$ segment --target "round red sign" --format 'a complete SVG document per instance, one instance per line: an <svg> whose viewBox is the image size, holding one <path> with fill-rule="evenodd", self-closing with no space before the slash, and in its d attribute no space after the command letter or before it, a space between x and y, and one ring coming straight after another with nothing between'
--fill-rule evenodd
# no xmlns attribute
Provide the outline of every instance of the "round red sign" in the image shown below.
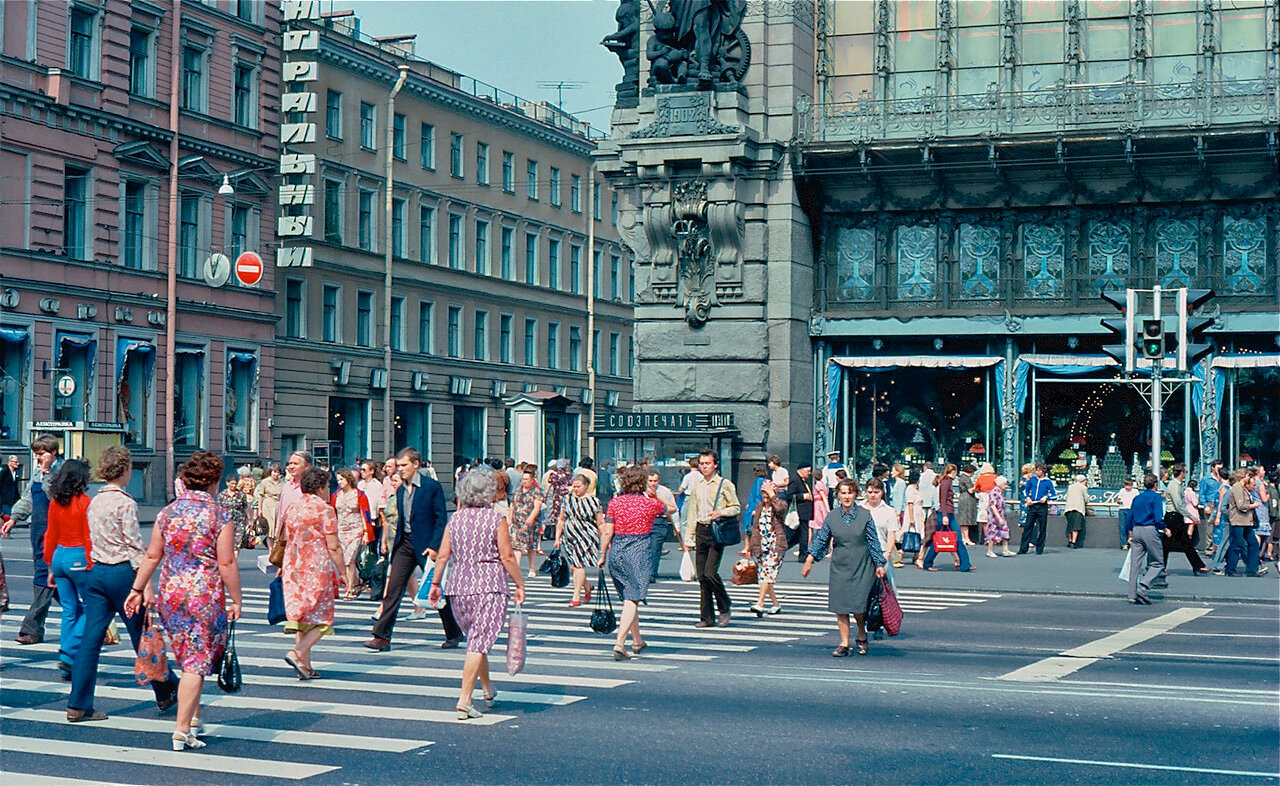
<svg viewBox="0 0 1280 786"><path fill-rule="evenodd" d="M246 286L256 285L261 279L263 275L263 262L259 255L253 252L244 252L237 257L234 270L238 281Z"/></svg>

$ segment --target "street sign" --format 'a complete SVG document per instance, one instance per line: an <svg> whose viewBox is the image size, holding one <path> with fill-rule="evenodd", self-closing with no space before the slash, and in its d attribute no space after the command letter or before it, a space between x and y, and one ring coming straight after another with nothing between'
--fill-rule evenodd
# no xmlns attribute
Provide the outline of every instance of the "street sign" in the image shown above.
<svg viewBox="0 0 1280 786"><path fill-rule="evenodd" d="M77 386L75 378L68 374L64 374L57 379L56 386L56 390L59 395L63 397L69 397L75 394Z"/></svg>
<svg viewBox="0 0 1280 786"><path fill-rule="evenodd" d="M263 275L263 262L259 255L253 252L244 252L237 257L235 265L235 274L239 282L246 286L254 286L260 281Z"/></svg>
<svg viewBox="0 0 1280 786"><path fill-rule="evenodd" d="M219 253L213 253L205 261L202 272L205 283L212 287L222 287L228 280L231 273L231 263L226 255Z"/></svg>

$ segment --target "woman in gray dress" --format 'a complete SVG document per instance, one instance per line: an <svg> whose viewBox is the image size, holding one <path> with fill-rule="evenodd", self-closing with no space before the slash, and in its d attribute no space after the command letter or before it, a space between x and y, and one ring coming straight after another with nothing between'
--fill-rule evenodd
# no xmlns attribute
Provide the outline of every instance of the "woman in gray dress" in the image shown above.
<svg viewBox="0 0 1280 786"><path fill-rule="evenodd" d="M878 578L885 577L885 561L874 521L866 509L856 505L858 487L851 478L838 483L836 490L838 503L826 517L820 530L814 535L802 571L802 576L808 576L815 561L822 560L830 545L832 556L829 577L829 611L836 614L840 643L831 654L836 657L848 656L849 652L850 614L857 623L857 649L860 655L866 655L868 651L865 623L868 600Z"/></svg>

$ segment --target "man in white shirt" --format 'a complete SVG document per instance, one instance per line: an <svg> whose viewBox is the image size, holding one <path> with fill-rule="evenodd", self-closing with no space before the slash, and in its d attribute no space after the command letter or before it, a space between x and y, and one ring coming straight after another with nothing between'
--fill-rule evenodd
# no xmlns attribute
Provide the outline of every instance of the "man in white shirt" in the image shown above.
<svg viewBox="0 0 1280 786"><path fill-rule="evenodd" d="M1116 499L1119 504L1118 531L1122 550L1128 550L1127 524L1133 500L1138 496L1139 492L1134 487L1133 479L1126 477L1123 481L1123 487L1117 494Z"/></svg>
<svg viewBox="0 0 1280 786"><path fill-rule="evenodd" d="M822 482L828 493L828 498L833 493L840 480L837 474L837 470L845 470L847 475L847 470L845 466L841 461L841 455L840 451L832 450L827 453L828 463L824 468L821 476Z"/></svg>
<svg viewBox="0 0 1280 786"><path fill-rule="evenodd" d="M674 525L674 518L677 510L674 493L668 488L660 483L660 474L655 470L651 470L648 475L647 496L657 499L666 505L666 510L664 514L655 518L651 539L653 550L652 571L650 583L656 582L660 562L666 540ZM683 551L684 543L682 538L678 538Z"/></svg>

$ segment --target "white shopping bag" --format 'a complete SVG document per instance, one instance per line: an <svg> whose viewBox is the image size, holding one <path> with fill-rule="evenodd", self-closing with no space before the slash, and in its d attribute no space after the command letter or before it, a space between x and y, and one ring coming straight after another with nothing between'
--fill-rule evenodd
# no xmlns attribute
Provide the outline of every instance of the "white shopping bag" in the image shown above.
<svg viewBox="0 0 1280 786"><path fill-rule="evenodd" d="M1118 575L1118 579L1127 583L1130 577L1131 563L1131 552L1126 550L1124 560Z"/></svg>
<svg viewBox="0 0 1280 786"><path fill-rule="evenodd" d="M693 562L689 550L683 550L680 569L680 577L682 581L689 582L694 580L695 574Z"/></svg>

